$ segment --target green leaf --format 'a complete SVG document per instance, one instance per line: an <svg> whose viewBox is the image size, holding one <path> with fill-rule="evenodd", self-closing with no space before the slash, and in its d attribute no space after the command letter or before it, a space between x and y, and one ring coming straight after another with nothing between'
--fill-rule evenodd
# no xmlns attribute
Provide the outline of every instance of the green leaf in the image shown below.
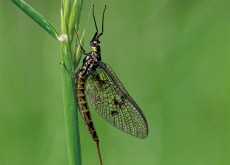
<svg viewBox="0 0 230 165"><path fill-rule="evenodd" d="M53 37L58 40L58 38L60 35L56 29L52 26L52 24L39 13L33 8L24 1L22 0L10 0L16 5L25 13L31 18L40 26L45 30Z"/></svg>

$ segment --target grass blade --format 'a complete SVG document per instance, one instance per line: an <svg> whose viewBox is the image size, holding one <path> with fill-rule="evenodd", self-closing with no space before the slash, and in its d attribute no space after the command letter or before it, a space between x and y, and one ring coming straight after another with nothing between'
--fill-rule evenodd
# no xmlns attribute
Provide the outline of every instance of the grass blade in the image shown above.
<svg viewBox="0 0 230 165"><path fill-rule="evenodd" d="M45 30L53 37L57 40L60 35L58 32L50 22L46 19L39 13L33 8L24 1L22 0L10 0L16 5L26 14L32 19L40 26Z"/></svg>

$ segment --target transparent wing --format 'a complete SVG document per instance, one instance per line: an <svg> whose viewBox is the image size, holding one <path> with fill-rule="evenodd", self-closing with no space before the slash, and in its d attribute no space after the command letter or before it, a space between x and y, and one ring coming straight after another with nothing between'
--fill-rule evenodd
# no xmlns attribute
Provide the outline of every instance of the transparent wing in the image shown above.
<svg viewBox="0 0 230 165"><path fill-rule="evenodd" d="M98 62L99 67L94 71L91 72L86 81L86 92L89 98L92 105L99 114L101 116L108 122L115 127L125 132L137 137L142 138L146 138L148 134L148 125L145 117L141 110L134 100L131 97L123 86L122 84L111 68L107 64L102 62Z"/></svg>

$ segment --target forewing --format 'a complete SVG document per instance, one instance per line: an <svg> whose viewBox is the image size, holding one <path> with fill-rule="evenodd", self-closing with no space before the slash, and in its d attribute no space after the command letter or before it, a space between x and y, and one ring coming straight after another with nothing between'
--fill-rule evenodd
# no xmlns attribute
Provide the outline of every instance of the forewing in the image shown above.
<svg viewBox="0 0 230 165"><path fill-rule="evenodd" d="M98 62L99 67L94 71L91 72L86 81L86 92L94 109L108 122L115 127L125 132L137 137L142 138L146 138L148 134L148 127L146 119L144 115L139 107L131 97L126 90L120 81L111 68L107 64L102 62Z"/></svg>

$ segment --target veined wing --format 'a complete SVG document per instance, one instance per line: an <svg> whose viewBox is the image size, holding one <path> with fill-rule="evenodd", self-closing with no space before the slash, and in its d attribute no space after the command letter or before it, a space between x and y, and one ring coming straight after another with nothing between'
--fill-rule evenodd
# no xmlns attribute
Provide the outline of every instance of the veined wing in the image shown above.
<svg viewBox="0 0 230 165"><path fill-rule="evenodd" d="M139 107L136 103L131 97L126 90L114 72L108 64L101 62L97 62L98 66L95 71L91 72L86 81L86 92L94 109L108 122L115 127L125 132L137 137L142 138L146 138L148 134L148 125L145 117L143 113Z"/></svg>

